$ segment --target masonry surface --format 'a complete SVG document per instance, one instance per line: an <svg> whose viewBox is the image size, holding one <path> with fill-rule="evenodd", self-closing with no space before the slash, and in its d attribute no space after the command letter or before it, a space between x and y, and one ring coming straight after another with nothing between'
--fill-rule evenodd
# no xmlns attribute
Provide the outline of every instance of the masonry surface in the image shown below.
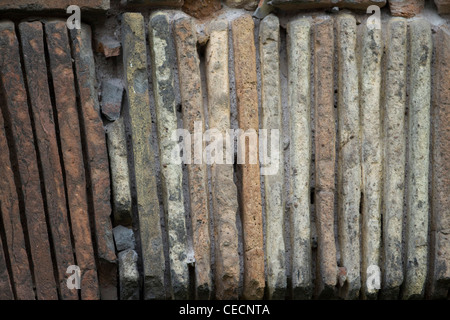
<svg viewBox="0 0 450 320"><path fill-rule="evenodd" d="M355 1L262 0L184 0L4 1L0 5L0 300L76 300L249 299L450 299L450 0L408 1L363 0ZM255 133L256 140L250 134L229 151L227 140L211 154L211 141L228 133L232 128ZM80 6L81 28L68 29L66 8L71 4ZM79 266L80 290L68 288L69 266ZM214 164L202 162L204 152L217 158ZM251 164L251 151L254 146L259 152ZM174 162L174 155L182 155L185 162ZM275 145L273 131L280 133ZM268 163L279 170L268 171ZM246 163L236 161L244 155Z"/></svg>

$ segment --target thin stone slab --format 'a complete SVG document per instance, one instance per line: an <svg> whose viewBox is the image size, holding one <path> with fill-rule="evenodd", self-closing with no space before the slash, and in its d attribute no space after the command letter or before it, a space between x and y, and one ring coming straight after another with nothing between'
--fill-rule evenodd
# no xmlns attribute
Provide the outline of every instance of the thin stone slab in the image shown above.
<svg viewBox="0 0 450 320"><path fill-rule="evenodd" d="M68 218L64 185L53 112L49 89L44 46L44 35L42 23L36 20L35 22L24 22L19 25L29 97L35 126L36 138L41 163L48 217L57 269L59 290L61 299L68 300L78 300L78 294L76 290L69 290L66 283L67 277L66 270L71 265L75 265L74 253L72 249L72 244Z"/></svg>
<svg viewBox="0 0 450 320"><path fill-rule="evenodd" d="M100 298L98 283L97 269L93 246L88 208L87 189L81 139L80 124L78 115L76 94L69 40L65 21L59 20L45 21L45 28L55 99L61 145L64 163L65 179L72 230L75 246L76 261L81 271L81 299L86 300L96 300Z"/></svg>
<svg viewBox="0 0 450 320"><path fill-rule="evenodd" d="M210 299L212 290L211 257L211 252L208 199L207 170L206 163L195 163L195 159L193 164L188 164L188 175L192 225L193 231L193 240L195 263L195 270L196 298L201 300ZM200 71L200 62L197 50L197 37L192 20L188 18L184 18L175 22L174 29L177 53L181 96L182 100L183 126L190 134L194 133L196 123L200 123L202 131L204 133L205 125L202 85ZM191 140L191 150L195 150L196 143Z"/></svg>
<svg viewBox="0 0 450 320"><path fill-rule="evenodd" d="M20 60L19 44L16 36L13 22L5 21L0 23L0 74L5 104L1 106L5 120L9 127L13 149L12 153L18 167L18 187L19 197L22 201L25 219L24 224L28 231L28 237L37 296L38 300L53 300L58 298L50 249L50 243L46 221L43 197L41 193L41 184L32 125L28 108L27 97Z"/></svg>
<svg viewBox="0 0 450 320"><path fill-rule="evenodd" d="M265 285L264 262L263 232L259 156L256 148L256 164L251 163L250 146L244 143L237 148L244 148L241 153L245 155L245 163L239 165L242 175L242 188L241 194L244 252L244 279L243 298L251 300L263 299ZM238 118L239 128L243 131L254 130L257 138L259 134L258 100L256 64L256 50L254 40L254 23L251 15L245 15L232 21L232 31L234 55L234 65L236 84Z"/></svg>
<svg viewBox="0 0 450 320"><path fill-rule="evenodd" d="M289 23L287 27L288 55L288 96L290 115L289 119L290 124L290 217L292 263L291 261L292 291L293 299L310 299L312 295L312 278L310 208L310 165L312 153L311 138L310 103L310 32L311 28L310 23L307 19L298 19Z"/></svg>
<svg viewBox="0 0 450 320"><path fill-rule="evenodd" d="M124 13L122 24L122 38L124 66L124 72L126 80L126 87L133 144L134 168L136 180L137 203L142 254L144 283L144 299L165 299L164 279L165 265L160 217L160 211L156 184L154 156L150 142L152 130L148 84L147 61L144 20L140 13Z"/></svg>
<svg viewBox="0 0 450 320"><path fill-rule="evenodd" d="M334 223L335 182L336 176L335 172L336 150L336 124L334 102L334 20L330 18L314 24L314 81L315 101L314 105L315 113L315 186L316 227L318 235L318 255L317 259L318 269L315 291L316 296L321 299L330 298L336 296L337 272L337 264Z"/></svg>
<svg viewBox="0 0 450 320"><path fill-rule="evenodd" d="M384 127L384 178L382 215L383 213L383 261L382 274L383 278L381 292L381 299L398 299L400 287L403 282L402 240L403 220L403 209L405 184L406 138L405 125L407 54L407 21L402 18L392 18L389 22L387 29L387 42L385 86Z"/></svg>
<svg viewBox="0 0 450 320"><path fill-rule="evenodd" d="M360 126L358 76L356 57L356 21L354 17L348 14L341 14L336 20L338 55L338 160L338 232L341 262L340 266L346 268L346 281L340 289L339 295L346 299L358 299L361 285L360 268L360 207L361 189L360 140Z"/></svg>
<svg viewBox="0 0 450 320"><path fill-rule="evenodd" d="M380 266L381 228L382 160L382 141L380 97L381 93L381 60L383 51L382 34L382 30L365 25L362 43L360 78L360 102L362 143L361 150L362 185L363 198L362 203L362 273L362 299L376 299L378 290L367 283L372 272L371 268Z"/></svg>
<svg viewBox="0 0 450 320"><path fill-rule="evenodd" d="M239 274L240 276L238 249L238 234L236 224L236 215L238 210L237 189L233 179L233 166L229 164L215 164L211 164L211 180L214 226L215 254L215 286L216 298L220 300L230 300L238 298ZM208 110L209 128L214 128L224 135L230 130L230 90L228 60L228 21L224 19L213 20L209 26L210 37L206 49L206 74L208 98Z"/></svg>
<svg viewBox="0 0 450 320"><path fill-rule="evenodd" d="M268 299L285 299L287 284L285 258L284 223L284 208L285 204L284 185L284 176L283 157L282 150L274 150L270 149L271 155L265 162L262 158L262 163L270 163L270 167L276 166L278 169L270 174L264 176L266 219L266 242L265 251L267 267L267 277L266 275ZM279 19L274 15L269 15L261 21L259 33L259 39L261 66L261 73L262 85L261 89L262 99L262 128L268 130L278 130L280 139L283 135L282 114L281 97L280 62L279 49L280 51L280 30ZM275 152L279 152L280 156L277 163L271 163L277 160L273 157ZM274 133L271 131L270 136Z"/></svg>
<svg viewBox="0 0 450 320"><path fill-rule="evenodd" d="M410 72L409 120L407 198L406 247L406 270L402 299L422 298L424 294L424 286L427 274L428 262L428 246L429 202L428 184L429 172L430 137L431 71L431 62L433 46L431 35L431 26L427 21L421 19L410 21L410 51L411 55Z"/></svg>

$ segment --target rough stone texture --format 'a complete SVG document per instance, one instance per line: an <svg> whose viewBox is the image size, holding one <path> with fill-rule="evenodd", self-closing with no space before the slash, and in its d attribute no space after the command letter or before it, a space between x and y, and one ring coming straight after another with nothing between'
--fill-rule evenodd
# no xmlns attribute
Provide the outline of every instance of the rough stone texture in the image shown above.
<svg viewBox="0 0 450 320"><path fill-rule="evenodd" d="M174 150L179 147L177 141L172 140L172 135L177 129L177 119L173 68L175 51L168 14L161 12L151 14L149 25L149 35L152 65L153 90L155 99L161 171L161 178L165 216L167 220L167 227L169 239L169 247L170 267L173 297L178 300L188 298L188 292L189 280L186 250L186 233L184 199L182 188L183 174L181 164L174 163Z"/></svg>
<svg viewBox="0 0 450 320"><path fill-rule="evenodd" d="M436 60L435 64L436 74L434 81L433 104L433 118L431 123L433 124L432 177L432 207L430 272L431 276L429 295L433 298L446 299L450 285L450 172L450 32L449 28L441 27L438 31L436 42Z"/></svg>
<svg viewBox="0 0 450 320"><path fill-rule="evenodd" d="M113 233L116 246L118 252L119 251L120 252L129 249L135 250L135 239L134 234L132 229L119 225L113 229Z"/></svg>
<svg viewBox="0 0 450 320"><path fill-rule="evenodd" d="M14 179L8 146L5 133L3 116L0 109L0 151L0 166L3 170L0 170L0 209L2 225L2 230L5 234L6 243L4 245L8 246L9 259L11 266L11 285L15 287L16 299L21 300L34 300L35 296L29 262L28 260L24 235L21 222L19 204L19 200Z"/></svg>
<svg viewBox="0 0 450 320"><path fill-rule="evenodd" d="M28 235L33 266L37 298L41 300L52 300L58 298L53 270L43 199L41 191L39 172L32 127L27 102L27 93L25 87L20 60L19 46L13 23L9 21L0 22L0 74L4 99L4 103L1 107L10 131L15 161L18 166L18 180L21 184L18 188L19 196L23 201L24 215L26 219L24 223L28 230Z"/></svg>
<svg viewBox="0 0 450 320"><path fill-rule="evenodd" d="M287 281L286 283L285 249L285 243L283 235L284 231L284 207L285 203L284 186L284 174L282 149L277 151L280 153L279 163L275 164L278 168L277 172L273 174L264 176L266 217L266 251L268 299L285 299ZM279 130L279 136L283 138L280 70L280 59L279 54L280 44L279 19L274 15L269 15L261 21L259 33L259 37L261 68L261 77L262 85L261 89L262 101L262 128L269 130ZM274 150L271 149L271 158L262 163L268 163L268 160L275 161L273 157Z"/></svg>
<svg viewBox="0 0 450 320"><path fill-rule="evenodd" d="M259 155L255 164L250 163L250 147L244 142L240 147L245 149L241 151L245 156L245 163L240 166L242 176L241 203L242 207L241 211L243 227L244 263L244 279L243 298L251 300L262 299L265 287L263 233ZM244 131L253 130L258 134L259 128L256 62L256 50L254 40L254 23L251 15L244 15L231 22L234 54L234 65L236 84L237 106L239 128Z"/></svg>
<svg viewBox="0 0 450 320"><path fill-rule="evenodd" d="M358 297L361 285L360 272L360 233L359 229L360 211L361 175L360 158L360 141L358 85L358 75L355 50L356 46L356 21L354 17L344 13L336 19L338 54L338 130L339 134L338 139L338 232L341 258L340 265L347 269L346 282L340 289L340 296L347 299L354 299Z"/></svg>
<svg viewBox="0 0 450 320"><path fill-rule="evenodd" d="M310 165L312 152L311 143L310 98L310 24L307 19L296 19L288 24L287 29L288 75L288 96L290 115L290 193L290 228L292 261L291 267L293 299L309 299L312 294L311 245L310 212Z"/></svg>
<svg viewBox="0 0 450 320"><path fill-rule="evenodd" d="M101 111L104 116L110 121L115 121L120 118L121 113L123 93L124 91L123 85L120 79L110 79L102 82L102 92Z"/></svg>
<svg viewBox="0 0 450 320"><path fill-rule="evenodd" d="M101 53L107 58L118 56L120 55L121 49L121 43L113 38L107 37L103 37L97 40L96 41L95 50L100 53Z"/></svg>
<svg viewBox="0 0 450 320"><path fill-rule="evenodd" d="M125 0L124 2L128 5L134 6L136 5L140 6L153 7L162 7L160 6L167 7L180 7L184 4L184 0Z"/></svg>
<svg viewBox="0 0 450 320"><path fill-rule="evenodd" d="M330 298L335 296L337 280L337 265L334 223L335 179L336 141L336 124L334 104L334 20L330 18L314 24L314 55L315 127L316 132L315 141L315 193L316 225L318 236L318 273L316 281L316 297L321 298Z"/></svg>
<svg viewBox="0 0 450 320"><path fill-rule="evenodd" d="M325 8L338 7L343 8L364 10L371 5L376 5L382 7L386 5L387 0L342 0L340 1L332 0L272 0L271 3L273 6L278 7L285 10L294 9L302 9Z"/></svg>
<svg viewBox="0 0 450 320"><path fill-rule="evenodd" d="M211 259L211 251L208 203L207 167L204 162L200 164L194 162L188 165L188 178L191 210L191 216L193 232L193 242L195 262L196 299L210 299L212 288ZM191 19L180 19L175 23L174 30L176 44L180 85L184 129L188 130L192 134L195 129L195 123L201 123L202 132L204 132L205 124L202 85L200 71L200 62L197 50L197 38L193 23ZM195 145L193 140L190 148L195 151Z"/></svg>
<svg viewBox="0 0 450 320"><path fill-rule="evenodd" d="M227 6L234 8L243 8L247 10L253 10L257 7L258 3L258 0L226 0L224 1Z"/></svg>
<svg viewBox="0 0 450 320"><path fill-rule="evenodd" d="M198 19L205 18L211 16L215 12L221 9L222 6L220 0L185 0L183 5L182 10L188 14Z"/></svg>
<svg viewBox="0 0 450 320"><path fill-rule="evenodd" d="M18 10L37 11L57 9L66 11L67 7L74 4L80 7L81 10L106 10L110 9L110 0L79 0L75 1L71 0L2 0L0 4L0 10Z"/></svg>
<svg viewBox="0 0 450 320"><path fill-rule="evenodd" d="M389 5L392 17L393 16L408 17L406 18L412 17L418 14L423 10L424 6L424 0L389 0Z"/></svg>
<svg viewBox="0 0 450 320"><path fill-rule="evenodd" d="M120 287L120 300L139 300L140 295L139 292L139 275L137 263L138 259L138 254L133 250L129 249L118 254L119 271Z"/></svg>
<svg viewBox="0 0 450 320"><path fill-rule="evenodd" d="M403 210L405 182L406 144L405 121L406 97L407 47L407 21L402 18L391 18L388 27L385 77L384 136L384 183L382 212L383 216L383 244L384 252L383 256L384 266L381 266L383 279L382 284L381 297L385 299L397 299L403 279L402 244Z"/></svg>
<svg viewBox="0 0 450 320"><path fill-rule="evenodd" d="M44 37L42 23L37 21L19 25L29 97L35 126L35 130L45 189L44 197L46 198L47 212L53 244L53 248L57 267L58 282L61 300L78 300L78 294L76 290L68 290L66 282L67 276L66 271L69 266L75 264L67 212L65 191L54 120L53 112L48 83L44 46Z"/></svg>
<svg viewBox="0 0 450 320"><path fill-rule="evenodd" d="M435 3L437 7L439 15L440 14L450 14L450 0L434 0Z"/></svg>
<svg viewBox="0 0 450 320"><path fill-rule="evenodd" d="M238 234L236 226L236 215L238 210L237 195L237 189L233 179L233 166L229 164L211 164L211 180L213 204L215 248L215 284L216 298L222 300L238 299L239 269L238 242ZM209 128L215 128L225 135L230 128L230 91L228 61L228 21L221 19L211 22L209 29L210 38L206 50L206 70L208 101Z"/></svg>
<svg viewBox="0 0 450 320"><path fill-rule="evenodd" d="M431 69L432 47L431 28L428 22L422 19L410 21L410 38L411 66L409 106L409 133L408 168L407 209L408 215L406 227L406 273L403 291L403 299L422 298L424 294L424 285L427 273L429 196L428 191L430 140L430 129Z"/></svg>
<svg viewBox="0 0 450 320"><path fill-rule="evenodd" d="M81 140L80 125L78 117L76 93L69 42L65 21L54 20L45 22L45 27L53 86L55 95L55 100L64 165L66 186L71 223L75 246L76 261L81 270L81 296L83 300L99 299L99 293L97 271L92 240L88 209L87 189Z"/></svg>
<svg viewBox="0 0 450 320"><path fill-rule="evenodd" d="M362 299L376 299L378 290L368 288L367 283L368 275L367 271L370 266L380 266L381 228L381 200L382 178L382 141L380 97L381 93L381 57L384 50L381 35L381 29L371 28L365 25L362 43L360 78L361 145L362 191L363 195L362 204L362 272Z"/></svg>
<svg viewBox="0 0 450 320"><path fill-rule="evenodd" d="M8 273L6 261L1 238L0 239L0 301L3 300L12 300L14 299L14 295L12 289L10 281L10 278Z"/></svg>
<svg viewBox="0 0 450 320"><path fill-rule="evenodd" d="M152 127L148 86L147 59L144 20L140 13L124 13L122 24L124 71L126 79L126 86L133 143L134 167L136 180L137 202L142 252L144 281L144 299L165 299L164 277L165 263L163 251L162 237L155 171L154 155L150 142Z"/></svg>
<svg viewBox="0 0 450 320"><path fill-rule="evenodd" d="M107 140L110 163L112 186L112 200L114 219L115 224L121 224L127 226L131 226L133 221L131 208L132 204L130 184L129 169L127 157L127 144L125 132L124 118L120 117L119 119L110 125L107 130Z"/></svg>

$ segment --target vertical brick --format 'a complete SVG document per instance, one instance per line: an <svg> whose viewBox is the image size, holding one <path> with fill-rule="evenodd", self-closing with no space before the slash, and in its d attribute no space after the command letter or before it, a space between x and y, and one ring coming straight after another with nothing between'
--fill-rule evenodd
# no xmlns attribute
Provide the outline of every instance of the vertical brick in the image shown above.
<svg viewBox="0 0 450 320"><path fill-rule="evenodd" d="M388 25L386 68L385 82L384 133L384 168L383 207L382 211L383 217L383 248L384 248L382 273L383 277L381 297L387 299L397 299L403 279L402 244L403 210L405 182L406 144L405 121L406 98L407 44L407 21L402 18L392 18Z"/></svg>
<svg viewBox="0 0 450 320"><path fill-rule="evenodd" d="M306 19L298 19L289 23L287 27L288 55L288 96L290 116L290 214L292 265L292 287L294 299L311 299L312 291L311 250L310 207L310 165L312 153L311 144L310 99L310 22Z"/></svg>
<svg viewBox="0 0 450 320"><path fill-rule="evenodd" d="M75 62L75 74L80 105L81 124L87 162L89 187L90 196L93 203L92 207L95 227L94 233L96 244L96 253L98 261L98 272L101 300L117 300L117 262L112 234L111 213L111 198L109 165L105 134L101 117L97 91L95 87L96 80L94 59L91 45L92 39L90 26L83 24L80 30L75 29L71 30L72 46L72 52Z"/></svg>
<svg viewBox="0 0 450 320"><path fill-rule="evenodd" d="M242 175L242 191L241 195L244 251L244 279L243 298L252 300L262 299L265 285L262 211L261 198L259 155L255 164L250 163L250 148L245 142L237 148L244 148L245 163L241 165ZM238 119L239 127L242 131L253 130L258 134L259 128L257 81L256 66L256 50L254 40L254 23L251 15L245 15L236 19L231 23L232 29L234 56L234 65L236 84ZM256 147L255 151L260 150Z"/></svg>
<svg viewBox="0 0 450 320"><path fill-rule="evenodd" d="M6 243L8 250L11 267L11 284L15 289L17 300L34 300L35 296L29 262L26 249L25 239L20 217L19 200L16 189L12 167L10 160L10 156L4 128L4 122L2 113L0 111L0 166L3 170L0 170L0 209L2 226L2 230L5 234Z"/></svg>
<svg viewBox="0 0 450 320"><path fill-rule="evenodd" d="M72 229L75 245L76 261L81 270L81 299L86 300L99 299L99 293L97 271L92 240L86 188L86 180L81 139L80 124L78 116L76 95L68 35L65 21L53 20L45 23L45 28L55 100L61 144L61 149L63 156L69 209Z"/></svg>
<svg viewBox="0 0 450 320"><path fill-rule="evenodd" d="M430 282L429 295L433 298L446 299L450 285L450 201L449 197L450 191L450 29L441 26L437 33L436 44L436 60L435 65L436 75L434 81L433 104L433 115L432 122L433 126L432 151L432 206L430 271Z"/></svg>
<svg viewBox="0 0 450 320"><path fill-rule="evenodd" d="M140 13L125 13L123 17L122 34L124 72L126 79L126 86L133 143L134 167L136 180L137 202L143 265L144 283L144 299L165 299L164 279L165 263L163 251L162 236L160 220L160 213L155 174L154 154L150 143L152 127L148 86L147 61L144 20Z"/></svg>
<svg viewBox="0 0 450 320"><path fill-rule="evenodd" d="M6 21L0 23L0 75L6 104L2 105L4 117L10 122L15 155L17 158L21 193L22 193L32 261L34 268L34 275L37 297L42 300L50 300L58 298L56 287L45 215L43 198L41 193L39 172L32 128L27 101L27 93L25 88L20 60L19 46L14 29L14 23Z"/></svg>
<svg viewBox="0 0 450 320"><path fill-rule="evenodd" d="M336 295L335 289L337 282L337 263L334 224L335 181L336 141L336 124L334 104L334 20L330 18L314 24L314 58L315 126L316 130L315 143L315 170L316 186L315 191L316 225L318 236L318 270L316 290L317 298L330 298Z"/></svg>
<svg viewBox="0 0 450 320"><path fill-rule="evenodd" d="M178 146L177 141L172 141L172 135L177 129L177 123L175 93L173 66L175 53L173 39L171 33L171 27L167 13L155 12L150 16L149 31L154 95L155 99L159 148L162 179L163 199L169 237L169 247L170 267L173 295L176 300L188 298L188 290L189 280L186 250L186 233L184 199L182 187L182 169L181 164L175 164L173 157L174 151Z"/></svg>
<svg viewBox="0 0 450 320"><path fill-rule="evenodd" d="M215 263L215 282L216 298L222 300L238 299L239 270L238 237L236 225L236 215L238 210L237 195L237 189L233 179L233 166L229 164L215 164L211 164L211 180L213 204L215 247L216 258ZM206 50L206 70L208 101L208 110L209 128L214 128L224 135L228 133L230 126L230 93L228 61L228 21L223 19L211 22L209 29L210 38Z"/></svg>
<svg viewBox="0 0 450 320"><path fill-rule="evenodd" d="M1 238L0 239L0 301L3 300L14 300L14 296L7 267L3 246Z"/></svg>
<svg viewBox="0 0 450 320"><path fill-rule="evenodd" d="M427 273L429 196L428 191L429 165L430 139L430 110L431 88L431 66L432 48L431 27L427 21L421 19L410 21L410 44L411 59L410 63L411 71L410 81L408 157L407 198L406 245L406 273L403 291L403 299L420 298L424 297L424 285Z"/></svg>
<svg viewBox="0 0 450 320"><path fill-rule="evenodd" d="M347 299L353 299L358 298L361 285L360 272L360 245L359 234L361 180L360 151L360 139L358 85L358 74L356 60L356 21L354 17L348 14L342 14L336 20L338 55L338 234L341 258L340 265L347 270L346 282L339 292L340 296Z"/></svg>
<svg viewBox="0 0 450 320"><path fill-rule="evenodd" d="M212 289L211 266L211 250L209 220L208 201L207 168L205 163L200 164L194 163L188 165L188 177L190 194L191 214L195 260L196 294L196 299L210 299ZM174 29L178 62L184 128L192 134L195 129L195 123L201 123L202 132L204 132L205 124L203 101L203 94L200 71L200 62L197 50L197 38L195 29L191 19L181 19L175 22ZM195 145L192 140L191 150L195 150Z"/></svg>
<svg viewBox="0 0 450 320"><path fill-rule="evenodd" d="M284 172L282 150L277 150L280 154L279 163L270 163L271 168L274 164L278 170L272 174L264 175L266 218L266 250L268 299L284 299L287 285L286 279L284 225L285 196L284 193ZM283 138L281 95L280 64L280 30L279 19L274 15L269 15L261 21L259 35L262 85L261 89L262 99L262 128L268 130L279 129L279 136ZM273 157L276 150L271 149L271 158L266 160L276 161ZM271 130L270 135L274 134Z"/></svg>
<svg viewBox="0 0 450 320"><path fill-rule="evenodd" d="M44 34L41 22L24 22L19 25L24 61L30 103L35 124L36 138L41 163L49 223L52 239L57 268L59 290L62 299L74 300L78 299L77 291L68 289L66 283L67 276L66 271L69 266L75 264L67 212L65 191L57 140L52 106L49 90L44 48Z"/></svg>
<svg viewBox="0 0 450 320"><path fill-rule="evenodd" d="M369 267L375 266L379 268L380 260L381 232L381 199L382 165L381 112L380 107L381 85L381 60L383 49L381 34L381 29L371 28L365 25L362 43L360 81L360 87L361 137L362 142L361 155L363 205L362 209L362 271L363 299L376 299L378 290L369 288L367 284Z"/></svg>

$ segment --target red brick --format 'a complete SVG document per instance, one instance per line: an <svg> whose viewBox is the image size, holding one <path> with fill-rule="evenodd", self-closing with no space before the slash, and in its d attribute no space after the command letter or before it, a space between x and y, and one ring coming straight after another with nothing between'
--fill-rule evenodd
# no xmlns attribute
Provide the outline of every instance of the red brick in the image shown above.
<svg viewBox="0 0 450 320"><path fill-rule="evenodd" d="M410 18L418 14L423 10L424 6L424 0L389 0L389 5L391 13L394 16L398 16Z"/></svg>
<svg viewBox="0 0 450 320"><path fill-rule="evenodd" d="M69 209L72 229L75 245L76 261L81 270L81 296L83 300L99 299L98 280L91 234L87 200L85 172L78 115L71 54L65 21L54 21L45 22L45 27L55 98L56 107L64 165Z"/></svg>
<svg viewBox="0 0 450 320"><path fill-rule="evenodd" d="M221 6L220 0L185 0L182 9L183 11L192 16L199 19L205 18L209 16L215 12L221 9L222 5Z"/></svg>
<svg viewBox="0 0 450 320"><path fill-rule="evenodd" d="M27 95L23 79L18 42L16 36L13 22L5 21L0 24L0 74L5 100L3 113L10 124L11 135L18 166L21 196L23 197L23 203L30 246L31 256L33 262L36 291L38 299L47 300L58 298L55 281L45 214L43 198L41 192L40 179L32 127L27 102Z"/></svg>

